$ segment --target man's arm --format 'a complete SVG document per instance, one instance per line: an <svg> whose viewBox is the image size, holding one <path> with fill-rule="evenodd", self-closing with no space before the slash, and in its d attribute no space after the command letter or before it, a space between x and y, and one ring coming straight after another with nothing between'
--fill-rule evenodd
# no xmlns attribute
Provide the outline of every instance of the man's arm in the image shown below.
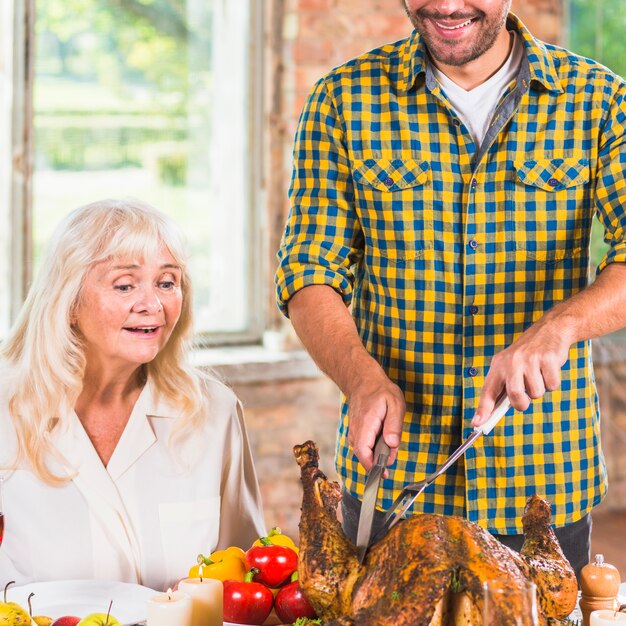
<svg viewBox="0 0 626 626"><path fill-rule="evenodd" d="M391 381L377 361L368 353L362 343L353 320L340 295L331 287L324 285L312 285L299 290L288 303L289 316L298 335L309 353L317 364L337 385L347 398L349 414L349 442L362 465L369 471L374 461L373 450L377 436L382 429L385 441L392 450L388 464L393 462L400 439L405 410L405 401L400 388Z"/></svg>
<svg viewBox="0 0 626 626"><path fill-rule="evenodd" d="M572 297L556 305L519 336L511 345L494 356L484 384L473 425L478 425L486 421L492 411L499 396L505 390L513 406L520 411L524 411L529 407L531 400L542 396L545 392L557 389L561 381L560 370L567 360L570 346L579 341L596 338L620 329L626 326L626 264L612 263L604 268L593 283Z"/></svg>

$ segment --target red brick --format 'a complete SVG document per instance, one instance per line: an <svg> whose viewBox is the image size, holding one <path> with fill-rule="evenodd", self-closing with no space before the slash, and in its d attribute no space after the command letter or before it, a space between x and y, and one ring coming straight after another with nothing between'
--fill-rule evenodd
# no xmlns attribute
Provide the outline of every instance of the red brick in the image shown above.
<svg viewBox="0 0 626 626"><path fill-rule="evenodd" d="M333 51L333 44L329 41L316 41L300 39L293 43L293 60L298 65L321 65L327 62L331 56Z"/></svg>
<svg viewBox="0 0 626 626"><path fill-rule="evenodd" d="M296 92L308 92L316 81L327 73L332 67L328 64L318 64L296 68L295 73L295 79L294 83Z"/></svg>
<svg viewBox="0 0 626 626"><path fill-rule="evenodd" d="M331 11L333 8L333 0L298 0L298 8L302 11Z"/></svg>
<svg viewBox="0 0 626 626"><path fill-rule="evenodd" d="M387 15L402 15L406 17L403 0L369 0L367 3L362 0L339 0L339 5L343 13L361 15L370 15L374 14Z"/></svg>

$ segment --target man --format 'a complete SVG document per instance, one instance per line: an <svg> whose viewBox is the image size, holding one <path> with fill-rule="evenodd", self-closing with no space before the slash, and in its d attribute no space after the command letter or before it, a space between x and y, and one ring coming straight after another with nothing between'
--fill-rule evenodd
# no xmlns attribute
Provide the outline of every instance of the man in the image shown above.
<svg viewBox="0 0 626 626"><path fill-rule="evenodd" d="M408 39L374 50L332 71L315 85L304 108L296 138L290 214L279 253L278 300L312 357L343 391L336 464L344 486L344 528L354 539L365 478L373 462L373 446L380 431L392 452L375 525L404 484L417 481L435 469L491 413L499 397L506 392L513 406L491 435L484 437L417 499L412 511L462 515L486 527L508 546L521 548L521 518L527 497L536 492L551 501L558 539L576 572L588 561L591 523L589 513L606 493L606 472L599 441L599 413L588 340L626 326L626 215L622 208L626 200L626 85L606 68L536 40L510 11L511 0L404 0L414 31ZM589 238L594 211L603 224L610 247L594 283L588 286Z"/></svg>

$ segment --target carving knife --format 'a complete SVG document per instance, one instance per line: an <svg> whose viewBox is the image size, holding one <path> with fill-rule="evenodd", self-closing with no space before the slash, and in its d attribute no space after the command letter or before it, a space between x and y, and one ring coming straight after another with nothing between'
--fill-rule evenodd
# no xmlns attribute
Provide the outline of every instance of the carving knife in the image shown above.
<svg viewBox="0 0 626 626"><path fill-rule="evenodd" d="M363 562L367 549L369 546L372 533L372 527L380 483L390 452L389 446L385 443L381 431L375 445L374 452L375 464L371 469L366 482L359 518L357 534L357 554L360 562Z"/></svg>

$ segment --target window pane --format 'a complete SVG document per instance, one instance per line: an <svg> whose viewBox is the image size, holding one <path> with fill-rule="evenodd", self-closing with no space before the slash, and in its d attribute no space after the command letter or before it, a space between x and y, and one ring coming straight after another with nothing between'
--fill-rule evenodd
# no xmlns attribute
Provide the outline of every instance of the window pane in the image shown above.
<svg viewBox="0 0 626 626"><path fill-rule="evenodd" d="M626 44L623 33L626 27L626 14L623 0L569 0L570 27L569 32L570 47L577 53L594 59L602 63L621 76L626 76Z"/></svg>
<svg viewBox="0 0 626 626"><path fill-rule="evenodd" d="M239 333L250 332L248 259L249 193L248 138L250 134L248 95L249 14L247 0L228 2L219 0L48 0L37 3L35 87L35 170L33 190L33 227L35 267L48 235L62 216L76 206L106 197L133 196L149 202L173 216L185 230L189 244L195 293L196 329L200 332Z"/></svg>

